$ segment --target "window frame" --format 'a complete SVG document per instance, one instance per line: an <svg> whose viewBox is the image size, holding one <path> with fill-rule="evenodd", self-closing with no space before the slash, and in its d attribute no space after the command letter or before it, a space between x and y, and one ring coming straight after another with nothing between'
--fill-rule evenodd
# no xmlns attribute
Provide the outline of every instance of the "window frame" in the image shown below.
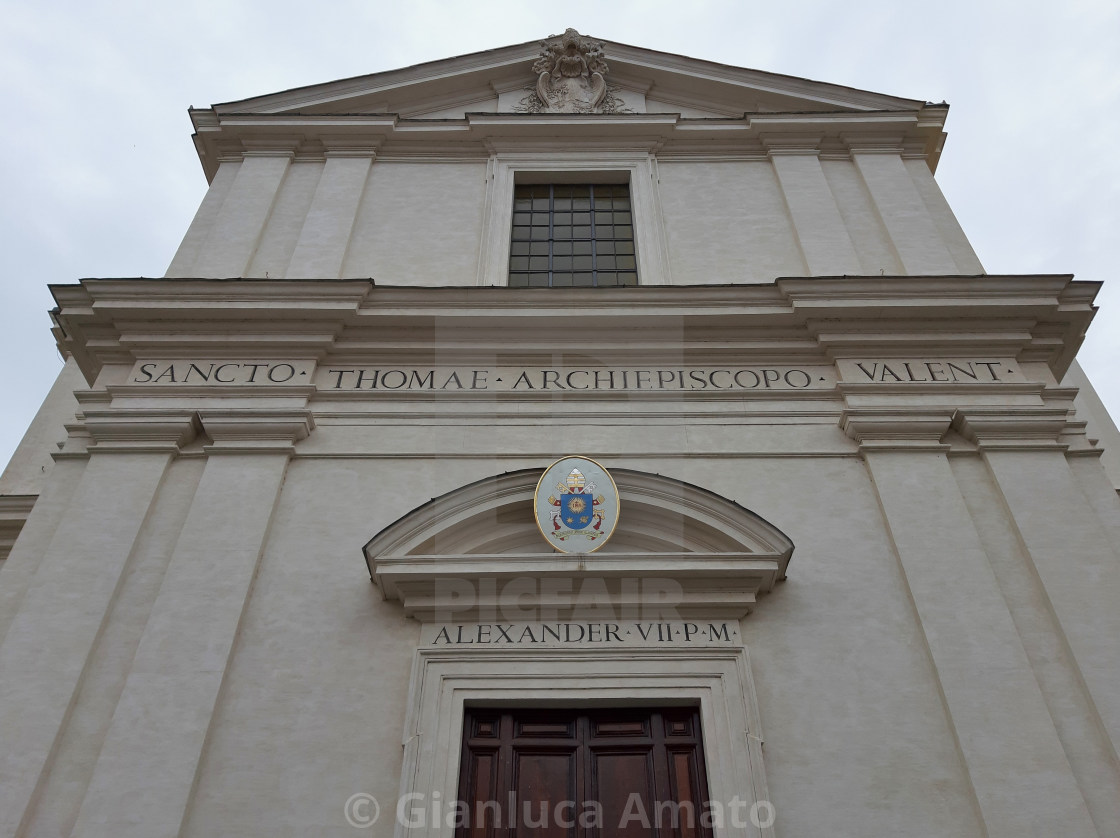
<svg viewBox="0 0 1120 838"><path fill-rule="evenodd" d="M479 285L508 286L515 183L628 183L630 191L639 282L641 286L670 284L664 225L656 183L656 164L652 155L646 151L555 153L494 151L488 163L487 191L484 210L486 224L481 248L477 281Z"/></svg>

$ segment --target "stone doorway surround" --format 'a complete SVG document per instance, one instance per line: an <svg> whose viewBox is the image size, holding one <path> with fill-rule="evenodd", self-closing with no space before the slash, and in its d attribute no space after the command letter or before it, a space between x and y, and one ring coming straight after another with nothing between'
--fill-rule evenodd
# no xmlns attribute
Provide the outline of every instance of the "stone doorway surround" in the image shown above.
<svg viewBox="0 0 1120 838"><path fill-rule="evenodd" d="M538 706L589 707L690 705L699 706L710 800L724 811L723 823L715 825L715 836L773 836L772 827L757 828L745 814L753 810L759 823L771 823L757 706L746 647L675 647L663 648L536 649L532 650L481 649L466 651L420 648L414 656L403 741L404 759L400 789L401 800L428 804L429 814L432 800L454 801L457 795L464 708L469 705L533 707ZM396 838L415 838L420 835L453 838L456 829L445 821L433 825L430 816L424 827L410 828L398 819L395 828ZM730 814L733 805L739 813L734 824Z"/></svg>

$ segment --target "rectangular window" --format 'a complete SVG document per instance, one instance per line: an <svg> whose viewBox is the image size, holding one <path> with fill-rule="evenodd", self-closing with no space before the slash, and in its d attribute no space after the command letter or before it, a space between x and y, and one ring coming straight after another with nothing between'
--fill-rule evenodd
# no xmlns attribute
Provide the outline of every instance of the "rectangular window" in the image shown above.
<svg viewBox="0 0 1120 838"><path fill-rule="evenodd" d="M709 798L702 748L699 712L689 707L594 710L536 709L467 710L465 714L459 793L463 811L456 838L622 838L656 836L663 838L711 838L710 824L701 817Z"/></svg>
<svg viewBox="0 0 1120 838"><path fill-rule="evenodd" d="M515 186L509 274L509 285L516 287L599 287L638 285L631 204L628 184L520 184Z"/></svg>

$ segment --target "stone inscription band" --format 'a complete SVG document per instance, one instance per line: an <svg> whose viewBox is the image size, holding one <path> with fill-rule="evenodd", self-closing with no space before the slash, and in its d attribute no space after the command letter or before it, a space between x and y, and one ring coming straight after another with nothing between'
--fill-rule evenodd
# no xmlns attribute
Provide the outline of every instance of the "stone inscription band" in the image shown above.
<svg viewBox="0 0 1120 838"><path fill-rule="evenodd" d="M644 646L681 645L740 645L738 622L675 621L659 622L645 621L641 622L567 621L559 622L468 623L442 624L424 624L421 645L458 648L493 646L516 648L548 646L600 648L606 646L639 645Z"/></svg>
<svg viewBox="0 0 1120 838"><path fill-rule="evenodd" d="M248 360L162 360L137 362L129 373L128 382L134 385L214 386L312 384L325 391L385 393L414 391L437 392L722 392L744 392L832 390L838 382L875 383L987 384L1024 381L1017 363L1008 359L909 359L840 359L836 365L789 365L698 367L691 366L635 368L602 367L596 368L539 367L385 366L329 366L316 369L314 361L298 359Z"/></svg>

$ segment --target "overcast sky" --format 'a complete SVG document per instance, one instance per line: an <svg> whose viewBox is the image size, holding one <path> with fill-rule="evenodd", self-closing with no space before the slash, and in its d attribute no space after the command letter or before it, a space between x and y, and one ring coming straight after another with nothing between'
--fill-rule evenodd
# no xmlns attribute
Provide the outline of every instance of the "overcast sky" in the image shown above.
<svg viewBox="0 0 1120 838"><path fill-rule="evenodd" d="M83 277L162 276L206 189L186 109L532 40L573 27L591 36L695 57L952 105L937 180L989 273L1074 273L1078 279L1104 281L1098 315L1079 358L1115 417L1120 415L1120 281L1111 275L1120 223L1120 3L1092 0L915 3L889 2L652 2L324 2L126 2L0 2L0 71L4 184L0 300L0 468L7 460L62 364L49 331L47 283L71 283Z"/></svg>

